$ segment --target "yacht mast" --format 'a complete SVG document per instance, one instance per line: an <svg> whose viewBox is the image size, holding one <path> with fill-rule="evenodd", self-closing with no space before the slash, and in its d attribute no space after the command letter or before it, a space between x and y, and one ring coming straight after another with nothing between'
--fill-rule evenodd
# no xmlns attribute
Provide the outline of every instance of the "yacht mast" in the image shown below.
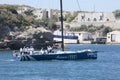
<svg viewBox="0 0 120 80"><path fill-rule="evenodd" d="M64 39L63 35L64 37L63 32L63 11L62 7L63 9L62 4L62 0L60 0L60 6L61 16L60 21L61 19L61 27L62 35L61 33L62 37L62 51L64 51Z"/></svg>

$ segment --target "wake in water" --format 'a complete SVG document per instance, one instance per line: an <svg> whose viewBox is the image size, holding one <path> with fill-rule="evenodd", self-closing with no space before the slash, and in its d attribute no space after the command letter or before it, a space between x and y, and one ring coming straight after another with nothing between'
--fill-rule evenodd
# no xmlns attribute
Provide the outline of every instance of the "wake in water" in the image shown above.
<svg viewBox="0 0 120 80"><path fill-rule="evenodd" d="M12 59L2 60L0 58L0 63L1 61L6 62L11 62L16 60Z"/></svg>

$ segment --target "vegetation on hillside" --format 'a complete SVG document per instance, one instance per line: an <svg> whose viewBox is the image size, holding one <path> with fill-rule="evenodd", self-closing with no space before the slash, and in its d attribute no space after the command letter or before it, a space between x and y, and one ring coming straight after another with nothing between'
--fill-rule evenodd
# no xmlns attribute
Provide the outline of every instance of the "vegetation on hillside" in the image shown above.
<svg viewBox="0 0 120 80"><path fill-rule="evenodd" d="M113 11L113 12L115 16L115 17L119 17L120 15L120 10L117 10Z"/></svg>
<svg viewBox="0 0 120 80"><path fill-rule="evenodd" d="M47 28L45 29L55 30L57 29L57 25L55 24L58 20L58 16L56 15L52 16L54 17L50 19L45 19L37 20L35 19L36 15L35 17L32 12L34 11L30 10L23 12L25 13L19 14L17 12L18 6L14 5L16 6L10 5L0 5L0 27L7 26L8 26L12 29L14 29L14 27L18 27L18 28L23 30L26 29L26 26L32 26L34 27L42 25L43 26ZM85 25L81 25L80 27L75 28L71 28L72 31L87 31L92 33L92 32L96 31L101 30L106 33L107 32L111 31L112 29L108 27L103 25L102 26L98 26L88 25L90 26ZM68 23L72 21L78 14L78 12L76 12L72 14L70 13L69 13L64 17L64 21L68 22ZM120 16L120 10L117 10L113 12L116 16ZM68 26L69 28L71 27L69 26Z"/></svg>
<svg viewBox="0 0 120 80"><path fill-rule="evenodd" d="M105 26L103 25L99 26L87 25L89 26L85 25L82 25L79 27L69 29L72 31L88 31L86 32L94 33L96 31L102 32L104 37L105 36L106 36L107 33L112 31L112 28L108 27L109 26Z"/></svg>
<svg viewBox="0 0 120 80"><path fill-rule="evenodd" d="M0 5L0 27L8 26L12 29L14 29L14 27L18 27L18 28L23 30L24 28L25 30L25 26L32 26L30 25L35 26L37 22L35 19L35 16L33 15L31 10L25 11L24 13L20 14L17 13L17 10L18 6L8 5Z"/></svg>
<svg viewBox="0 0 120 80"><path fill-rule="evenodd" d="M26 20L28 19L24 18L24 16L19 14L11 14L13 13L6 11L8 12L4 11L1 11L0 20L0 22L1 26L0 27L6 26L8 26L12 29L15 27L22 28L22 26L26 26L30 25L30 22Z"/></svg>
<svg viewBox="0 0 120 80"><path fill-rule="evenodd" d="M69 13L70 14L68 14L64 17L64 21L68 22L68 23L74 20L75 18L78 14L76 11L73 15Z"/></svg>

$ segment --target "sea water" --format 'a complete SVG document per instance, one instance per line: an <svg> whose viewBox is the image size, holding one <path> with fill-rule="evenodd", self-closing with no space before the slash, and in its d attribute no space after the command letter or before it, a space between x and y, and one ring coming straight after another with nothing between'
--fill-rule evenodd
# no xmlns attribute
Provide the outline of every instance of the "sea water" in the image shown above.
<svg viewBox="0 0 120 80"><path fill-rule="evenodd" d="M120 45L91 45L73 44L68 44L66 50L79 50L88 49L97 50L98 52L98 58L94 60L88 59L89 60L66 61L62 60L62 61L57 60L45 61L15 61L12 55L12 51L0 51L0 80L120 80Z"/></svg>

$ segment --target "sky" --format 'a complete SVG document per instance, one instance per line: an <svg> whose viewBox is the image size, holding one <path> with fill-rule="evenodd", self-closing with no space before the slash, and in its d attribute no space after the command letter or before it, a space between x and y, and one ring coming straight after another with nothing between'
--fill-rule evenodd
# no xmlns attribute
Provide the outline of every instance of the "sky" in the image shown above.
<svg viewBox="0 0 120 80"><path fill-rule="evenodd" d="M63 10L70 11L81 11L79 10L84 11L88 11L103 12L110 12L114 11L118 9L120 9L120 0L62 0L63 2ZM25 4L23 5L28 5L36 8L40 8L55 9L60 9L60 0L0 0L0 4L17 4L21 5Z"/></svg>

